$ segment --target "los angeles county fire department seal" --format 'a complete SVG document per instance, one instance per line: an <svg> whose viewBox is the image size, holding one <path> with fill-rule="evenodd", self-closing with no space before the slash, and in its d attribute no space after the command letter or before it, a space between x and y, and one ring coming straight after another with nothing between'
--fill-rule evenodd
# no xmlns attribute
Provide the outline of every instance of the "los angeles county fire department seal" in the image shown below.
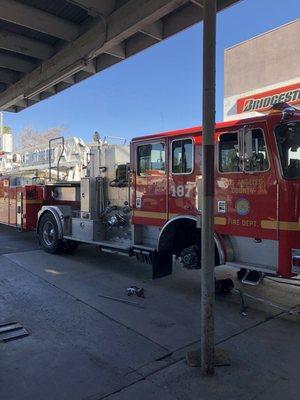
<svg viewBox="0 0 300 400"><path fill-rule="evenodd" d="M246 216L250 211L250 203L247 199L243 198L236 200L235 206L236 212L241 216Z"/></svg>

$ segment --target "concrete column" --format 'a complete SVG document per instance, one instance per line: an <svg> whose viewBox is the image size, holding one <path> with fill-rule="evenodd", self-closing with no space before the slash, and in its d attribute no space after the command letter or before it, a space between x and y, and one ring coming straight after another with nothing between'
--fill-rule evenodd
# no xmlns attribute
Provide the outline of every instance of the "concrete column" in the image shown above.
<svg viewBox="0 0 300 400"><path fill-rule="evenodd" d="M214 162L214 141L215 119L215 89L216 49L216 12L217 14L216 0L204 0L204 6L203 29L203 153L202 172L203 176L202 207L202 232L201 239L202 257L201 286L201 367L203 372L210 375L214 374L214 275L214 201L214 171L215 167Z"/></svg>

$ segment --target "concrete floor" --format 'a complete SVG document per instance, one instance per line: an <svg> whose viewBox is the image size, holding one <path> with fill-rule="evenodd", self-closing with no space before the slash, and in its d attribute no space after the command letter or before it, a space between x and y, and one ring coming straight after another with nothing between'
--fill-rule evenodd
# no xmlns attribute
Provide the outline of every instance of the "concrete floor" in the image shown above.
<svg viewBox="0 0 300 400"><path fill-rule="evenodd" d="M257 288L249 287L243 288L247 293L279 303L293 311L292 316L269 305L253 300L247 300L247 316L240 315L240 301L237 293L216 296L216 343L230 352L231 366L217 368L214 378L202 376L198 368L188 368L185 359L186 350L199 348L200 312L200 271L184 271L178 264L173 275L157 281L152 281L150 267L119 255L99 252L96 248L83 246L72 256L49 255L38 249L33 233L19 233L3 225L0 229L0 323L18 321L31 333L28 337L5 343L0 343L1 357L0 368L0 399L7 400L78 400L122 399L153 400L235 399L254 400L298 400L300 395L298 384L300 377L300 313L300 288L276 283L266 280ZM127 297L126 288L133 284L145 287L145 299ZM232 271L223 267L217 269L218 277L234 276ZM110 296L132 301L135 305L117 302L100 296Z"/></svg>

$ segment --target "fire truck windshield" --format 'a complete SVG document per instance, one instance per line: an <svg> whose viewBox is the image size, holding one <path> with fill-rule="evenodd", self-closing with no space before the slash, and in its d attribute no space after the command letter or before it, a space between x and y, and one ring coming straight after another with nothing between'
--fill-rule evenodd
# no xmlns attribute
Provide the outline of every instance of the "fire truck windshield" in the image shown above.
<svg viewBox="0 0 300 400"><path fill-rule="evenodd" d="M291 122L293 123L284 124L277 127L275 131L278 148L281 160L282 168L284 177L290 179L300 178L300 122Z"/></svg>

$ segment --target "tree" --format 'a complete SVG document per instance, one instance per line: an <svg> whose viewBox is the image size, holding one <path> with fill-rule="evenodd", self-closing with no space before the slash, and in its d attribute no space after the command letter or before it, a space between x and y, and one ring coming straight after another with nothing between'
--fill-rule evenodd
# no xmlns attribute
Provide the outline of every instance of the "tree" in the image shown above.
<svg viewBox="0 0 300 400"><path fill-rule="evenodd" d="M22 150L27 148L38 147L42 145L48 145L50 139L53 139L61 136L64 129L61 127L53 127L39 133L34 127L29 126L24 128L19 134L18 139L18 143L17 148Z"/></svg>

